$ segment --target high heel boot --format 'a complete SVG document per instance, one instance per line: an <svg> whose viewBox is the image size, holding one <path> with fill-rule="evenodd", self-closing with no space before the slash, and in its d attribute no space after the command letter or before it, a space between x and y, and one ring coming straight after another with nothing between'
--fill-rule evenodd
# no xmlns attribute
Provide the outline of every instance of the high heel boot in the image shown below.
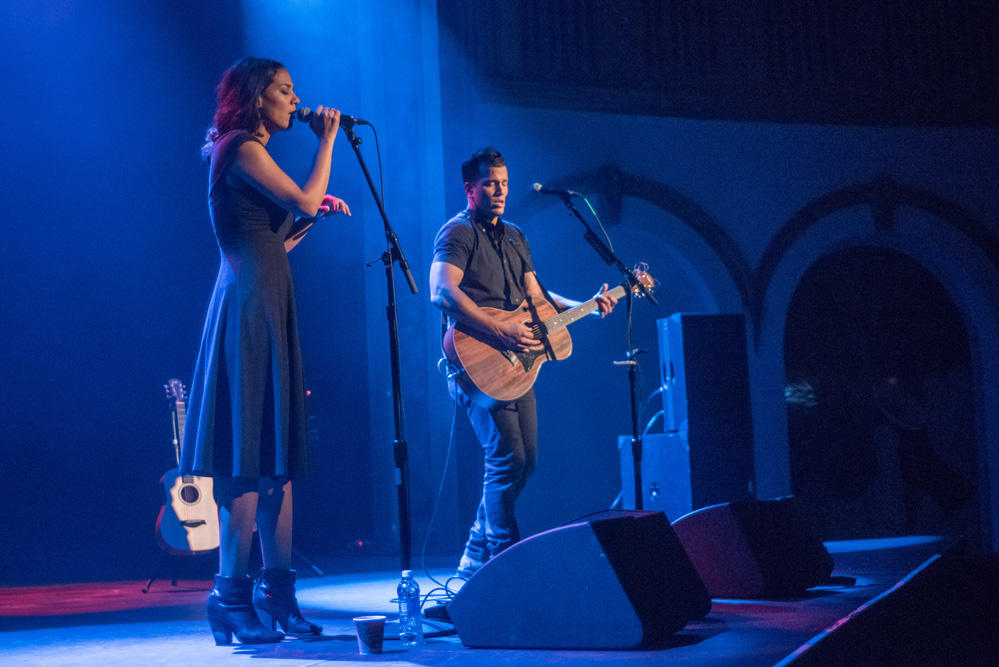
<svg viewBox="0 0 999 667"><path fill-rule="evenodd" d="M322 631L321 626L311 623L302 617L295 594L295 584L296 574L295 570L263 568L253 594L253 602L263 621L273 629L279 624L286 633L294 635L319 635Z"/></svg>
<svg viewBox="0 0 999 667"><path fill-rule="evenodd" d="M280 642L285 634L263 627L251 602L253 581L247 577L227 577L215 575L215 585L206 604L208 618L213 635L217 645L231 644L233 633L243 644L273 643Z"/></svg>

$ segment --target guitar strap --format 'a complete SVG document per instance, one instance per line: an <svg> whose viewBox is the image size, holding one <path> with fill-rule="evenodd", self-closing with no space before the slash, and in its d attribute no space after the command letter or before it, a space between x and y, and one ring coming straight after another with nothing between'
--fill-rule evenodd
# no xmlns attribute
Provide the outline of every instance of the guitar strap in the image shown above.
<svg viewBox="0 0 999 667"><path fill-rule="evenodd" d="M545 298L553 307L558 314L565 311L553 298L544 285L536 271L535 272L536 279ZM528 263L526 258L516 243L507 235L509 244L517 253L521 261L521 266L525 267ZM442 313L441 318L441 342L443 343L444 337L449 326L448 319L446 315ZM519 277L520 287L522 293L526 298L527 294L525 273L522 271ZM474 228L477 225L466 215L466 218ZM501 249L494 244L494 248L502 255Z"/></svg>
<svg viewBox="0 0 999 667"><path fill-rule="evenodd" d="M441 318L441 357L437 363L438 372L444 377L447 383L449 393L454 400L458 400L457 388L458 389L456 377L461 371L452 365L448 359L444 346L445 335L448 329L448 320L446 315L442 311Z"/></svg>
<svg viewBox="0 0 999 667"><path fill-rule="evenodd" d="M540 288L541 288L543 294L553 307L557 313L562 313L565 309L560 306L553 298L546 289L538 276L536 272L535 273L536 279Z"/></svg>
<svg viewBox="0 0 999 667"><path fill-rule="evenodd" d="M535 276L539 286L544 296L558 313L565 311L552 297L542 282L535 270ZM521 267L526 266L528 262L516 244L510 238L510 244L518 254L521 260ZM525 273L522 271L520 278L522 292L527 296Z"/></svg>

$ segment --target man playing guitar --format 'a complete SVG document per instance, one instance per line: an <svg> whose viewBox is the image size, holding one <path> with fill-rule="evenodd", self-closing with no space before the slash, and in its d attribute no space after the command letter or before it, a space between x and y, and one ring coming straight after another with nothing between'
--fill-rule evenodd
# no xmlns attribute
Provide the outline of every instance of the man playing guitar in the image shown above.
<svg viewBox="0 0 999 667"><path fill-rule="evenodd" d="M545 349L545 342L536 327L528 326L523 320L497 317L494 309L509 311L544 302L548 299L533 270L528 242L521 229L501 219L508 190L508 174L502 154L492 148L482 148L462 164L462 176L469 207L447 222L438 232L430 274L431 300L451 321L493 343L497 349L519 353ZM533 387L516 399L488 407L470 397L457 382L451 385L452 396L465 409L485 455L485 470L482 496L457 573L467 579L490 559L520 539L514 512L515 503L535 465L537 457L537 426L536 403ZM597 315L602 317L611 312L617 301L604 284L596 295ZM573 308L581 304L552 293L547 294L559 309Z"/></svg>

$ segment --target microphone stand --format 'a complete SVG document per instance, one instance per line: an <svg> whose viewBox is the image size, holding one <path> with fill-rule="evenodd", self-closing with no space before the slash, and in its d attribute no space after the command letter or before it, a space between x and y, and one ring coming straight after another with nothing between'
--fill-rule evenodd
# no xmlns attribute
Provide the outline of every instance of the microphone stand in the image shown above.
<svg viewBox="0 0 999 667"><path fill-rule="evenodd" d="M418 289L396 235L392 228L379 195L359 148L361 140L353 131L353 124L345 125L341 122L341 127L354 151L383 221L388 247L381 257L385 270L388 297L387 314L388 321L395 437L393 443L399 518L401 570L411 570L411 528L409 494L408 448L404 436L403 406L401 388L398 316L393 265L397 260L412 294L418 293Z"/></svg>
<svg viewBox="0 0 999 667"><path fill-rule="evenodd" d="M606 263L617 268L623 276L622 284L625 288L627 308L628 328L628 348L625 361L613 362L617 365L627 365L630 389L631 407L632 437L631 442L633 463L635 510L643 510L641 461L643 444L639 424L639 405L637 381L637 355L643 351L632 347L632 325L633 289L637 287L655 306L657 302L652 294L621 261L593 230L572 203L572 194L566 192L558 194L572 216L576 217L583 225L585 230L583 237Z"/></svg>

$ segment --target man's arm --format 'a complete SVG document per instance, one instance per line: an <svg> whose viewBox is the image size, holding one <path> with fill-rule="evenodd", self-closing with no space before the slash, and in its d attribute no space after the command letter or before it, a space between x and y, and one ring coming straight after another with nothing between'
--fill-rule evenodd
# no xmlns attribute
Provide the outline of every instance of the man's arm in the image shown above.
<svg viewBox="0 0 999 667"><path fill-rule="evenodd" d="M504 322L492 316L473 302L459 287L465 272L457 266L441 261L434 261L430 270L430 287L431 301L447 315L464 324L477 330L494 336L510 349L520 351L540 346L538 341L534 339L532 330L522 323Z"/></svg>

